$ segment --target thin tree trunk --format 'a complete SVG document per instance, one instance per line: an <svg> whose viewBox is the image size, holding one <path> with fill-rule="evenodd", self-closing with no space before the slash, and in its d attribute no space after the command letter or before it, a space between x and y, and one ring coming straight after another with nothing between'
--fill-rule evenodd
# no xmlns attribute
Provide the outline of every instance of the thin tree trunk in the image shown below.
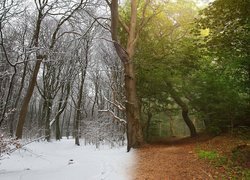
<svg viewBox="0 0 250 180"><path fill-rule="evenodd" d="M66 130L66 135L67 139L69 139L70 133L70 125L71 117L73 109L73 107L74 106L70 105L69 120L68 118Z"/></svg>
<svg viewBox="0 0 250 180"><path fill-rule="evenodd" d="M92 113L91 111L92 118L94 115L95 106L96 104L99 105L98 100L98 83L97 85L98 78L98 74L97 77L95 84L95 96L92 108Z"/></svg>
<svg viewBox="0 0 250 180"><path fill-rule="evenodd" d="M152 117L152 113L150 112L148 112L147 120L146 133L146 137L147 143L149 140L149 133L150 125Z"/></svg>
<svg viewBox="0 0 250 180"><path fill-rule="evenodd" d="M81 107L83 95L83 87L86 73L86 69L85 68L85 72L82 76L81 74L81 82L79 91L79 95L76 109L76 114L75 125L74 129L75 135L75 144L79 146L80 145L79 138L79 127L80 123Z"/></svg>
<svg viewBox="0 0 250 180"><path fill-rule="evenodd" d="M46 101L46 110L45 125L45 138L48 142L49 140L50 142L51 134L50 119L52 107L53 100L52 99L48 99L44 101Z"/></svg>
<svg viewBox="0 0 250 180"><path fill-rule="evenodd" d="M61 96L59 102L60 100L58 107L58 113L57 113L55 118L56 124L56 140L60 140L61 138L60 123L59 118L60 120L60 115L63 113L65 108L66 108L67 102L69 96L70 90L70 84L69 82L66 86L66 90L67 90L66 96L64 102L63 101L63 96L65 96L64 91L64 85L62 88Z"/></svg>
<svg viewBox="0 0 250 180"><path fill-rule="evenodd" d="M61 139L62 137L64 132L65 120L67 116L67 111L62 111L64 112L63 115L61 126Z"/></svg>
<svg viewBox="0 0 250 180"><path fill-rule="evenodd" d="M170 112L169 114L167 111L167 115L169 118L169 124L170 128L169 126L170 130L169 128L170 132L170 136L172 136L173 137L175 133L174 132L174 123L173 125L174 121L172 117Z"/></svg>

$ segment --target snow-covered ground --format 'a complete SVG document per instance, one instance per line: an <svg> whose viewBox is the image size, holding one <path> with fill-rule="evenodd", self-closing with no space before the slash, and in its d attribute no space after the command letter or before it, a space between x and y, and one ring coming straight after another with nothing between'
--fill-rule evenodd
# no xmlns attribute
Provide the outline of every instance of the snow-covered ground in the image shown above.
<svg viewBox="0 0 250 180"><path fill-rule="evenodd" d="M133 151L128 153L126 151L126 147L115 148L111 149L109 147L101 146L98 150L93 146L74 146L74 140L63 139L63 140L55 142L34 142L24 147L25 150L18 150L5 159L0 160L0 180L126 180L131 179L133 173L132 169L135 164L135 156Z"/></svg>

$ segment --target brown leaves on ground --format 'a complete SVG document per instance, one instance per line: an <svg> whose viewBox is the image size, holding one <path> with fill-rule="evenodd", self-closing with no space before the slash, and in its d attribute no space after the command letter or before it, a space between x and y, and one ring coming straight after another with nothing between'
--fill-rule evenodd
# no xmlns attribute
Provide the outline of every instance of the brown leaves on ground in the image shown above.
<svg viewBox="0 0 250 180"><path fill-rule="evenodd" d="M146 145L145 147L136 150L137 158L137 166L135 170L136 174L134 179L139 180L171 180L208 179L215 179L212 177L216 177L218 173L224 173L222 172L218 172L218 170L206 161L199 159L196 152L197 148L212 149L218 150L219 152L228 153L232 150L232 148L243 142L228 136L224 136L212 138L204 137L205 136L197 138L187 138L179 140L173 139L168 139L164 141L161 141L156 144Z"/></svg>

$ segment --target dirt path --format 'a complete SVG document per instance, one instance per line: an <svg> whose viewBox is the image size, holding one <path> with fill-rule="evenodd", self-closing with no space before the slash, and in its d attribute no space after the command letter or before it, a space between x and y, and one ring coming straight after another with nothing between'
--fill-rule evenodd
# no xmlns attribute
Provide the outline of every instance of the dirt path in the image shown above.
<svg viewBox="0 0 250 180"><path fill-rule="evenodd" d="M167 144L148 145L145 147L137 150L138 161L136 171L135 179L140 180L182 180L203 179L201 180L209 179L213 179L210 173L214 170L207 164L203 161L199 160L195 152L195 148L197 148L196 142L189 142L185 143L176 144L170 143L173 145Z"/></svg>

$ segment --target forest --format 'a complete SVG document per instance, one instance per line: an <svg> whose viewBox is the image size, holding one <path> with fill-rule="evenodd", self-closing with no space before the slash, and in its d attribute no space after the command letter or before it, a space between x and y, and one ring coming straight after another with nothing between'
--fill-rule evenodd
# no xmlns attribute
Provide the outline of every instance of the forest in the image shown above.
<svg viewBox="0 0 250 180"><path fill-rule="evenodd" d="M146 146L151 143L162 143L170 139L190 138L198 139L202 136L216 137L226 134L243 137L250 140L250 5L250 0L119 0L1 0L0 7L0 161L3 154L10 152L13 145L22 147L22 141L30 143L37 140L52 142L58 140L73 138L76 146L91 144L99 148L103 144L113 147L126 146L126 151ZM245 167L250 168L250 141L242 145L249 156Z"/></svg>

